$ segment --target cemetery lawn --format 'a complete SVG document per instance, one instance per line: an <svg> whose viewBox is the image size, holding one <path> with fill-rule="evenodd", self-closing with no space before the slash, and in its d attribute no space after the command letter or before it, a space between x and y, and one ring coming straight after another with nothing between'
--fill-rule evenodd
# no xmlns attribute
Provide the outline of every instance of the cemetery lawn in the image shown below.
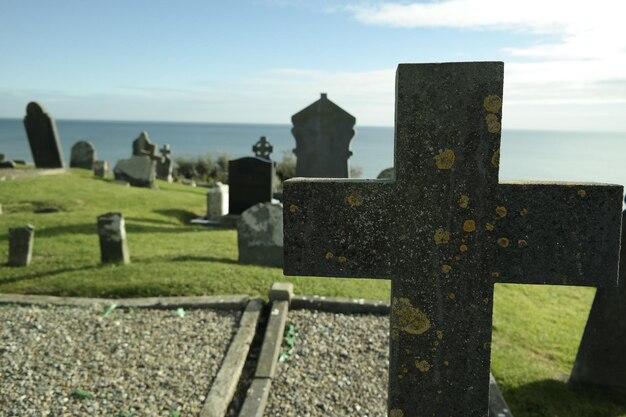
<svg viewBox="0 0 626 417"><path fill-rule="evenodd" d="M236 231L232 230L188 225L191 219L202 216L206 210L206 189L158 182L159 190L153 190L115 185L110 181L94 178L89 170L72 169L69 174L27 178L0 183L0 202L3 212L0 216L0 292L92 297L128 297L229 294L245 294L264 297L274 281L288 281L294 283L296 293L301 294L389 300L390 281L300 277L285 277L280 269L238 264ZM516 417L626 417L626 397L587 388L572 388L566 385L594 294L594 289L584 288L498 284L494 301L494 328L492 358L492 369L503 393ZM112 211L122 212L125 218L131 264L124 266L100 265L96 216ZM32 265L27 268L10 268L5 264L8 257L8 228L27 224L35 225L35 240ZM37 213L33 211L54 207L58 212Z"/></svg>

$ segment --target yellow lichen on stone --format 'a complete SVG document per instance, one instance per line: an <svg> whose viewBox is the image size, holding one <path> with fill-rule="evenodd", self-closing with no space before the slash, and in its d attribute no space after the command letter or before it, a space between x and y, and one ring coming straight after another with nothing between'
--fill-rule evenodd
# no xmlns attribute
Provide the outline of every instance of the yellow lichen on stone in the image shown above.
<svg viewBox="0 0 626 417"><path fill-rule="evenodd" d="M294 204L291 204L289 208L289 211L293 214L295 214L298 210L298 206Z"/></svg>
<svg viewBox="0 0 626 417"><path fill-rule="evenodd" d="M443 229L437 229L434 234L434 240L437 245L441 244L448 243L450 239L450 232Z"/></svg>
<svg viewBox="0 0 626 417"><path fill-rule="evenodd" d="M487 223L485 227L486 230L489 231L493 231L494 229L494 225L490 223Z"/></svg>
<svg viewBox="0 0 626 417"><path fill-rule="evenodd" d="M468 246L465 244L461 244L459 248L459 250L463 253L467 251L468 250Z"/></svg>
<svg viewBox="0 0 626 417"><path fill-rule="evenodd" d="M340 264L341 264L345 263L347 259L346 258L345 256L339 256L337 259Z"/></svg>
<svg viewBox="0 0 626 417"><path fill-rule="evenodd" d="M494 152L494 153L491 160L491 163L493 167L497 168L499 167L500 155L500 149L499 149Z"/></svg>
<svg viewBox="0 0 626 417"><path fill-rule="evenodd" d="M459 205L460 207L465 209L469 207L469 196L462 194L459 199Z"/></svg>
<svg viewBox="0 0 626 417"><path fill-rule="evenodd" d="M507 211L506 207L502 206L497 206L496 209L496 214L501 218L505 217L507 215Z"/></svg>
<svg viewBox="0 0 626 417"><path fill-rule="evenodd" d="M502 106L502 98L496 95L488 95L484 100L483 105L485 109L489 112L495 113L499 112Z"/></svg>
<svg viewBox="0 0 626 417"><path fill-rule="evenodd" d="M404 414L403 410L399 409L393 409L389 411L389 417L404 417Z"/></svg>
<svg viewBox="0 0 626 417"><path fill-rule="evenodd" d="M483 300L484 305L485 304L489 304L489 298L485 297Z"/></svg>
<svg viewBox="0 0 626 417"><path fill-rule="evenodd" d="M346 197L346 203L352 207L358 207L362 205L362 201L361 197L357 194L356 193L352 193Z"/></svg>
<svg viewBox="0 0 626 417"><path fill-rule="evenodd" d="M436 332L436 337L441 340L443 339L443 331L439 330L437 331Z"/></svg>
<svg viewBox="0 0 626 417"><path fill-rule="evenodd" d="M445 273L449 273L452 269L453 268L449 265L446 264L442 265L442 271Z"/></svg>
<svg viewBox="0 0 626 417"><path fill-rule="evenodd" d="M450 149L446 149L434 157L436 168L444 170L451 169L455 161L455 156L454 151Z"/></svg>
<svg viewBox="0 0 626 417"><path fill-rule="evenodd" d="M526 240L522 239L521 239L519 240L518 241L518 247L520 247L520 248L528 246L528 244Z"/></svg>
<svg viewBox="0 0 626 417"><path fill-rule="evenodd" d="M333 258L334 256L334 254L330 251L328 251L325 256L326 259L328 260Z"/></svg>
<svg viewBox="0 0 626 417"><path fill-rule="evenodd" d="M446 360L443 362L444 366L449 366L449 361Z"/></svg>
<svg viewBox="0 0 626 417"><path fill-rule="evenodd" d="M528 209L526 208L522 208L520 211L520 215L522 216L526 216L528 213Z"/></svg>
<svg viewBox="0 0 626 417"><path fill-rule="evenodd" d="M496 278L500 277L500 273L495 271L490 273L491 277Z"/></svg>
<svg viewBox="0 0 626 417"><path fill-rule="evenodd" d="M404 297L394 297L392 304L393 314L395 318L393 322L392 330L401 331L411 334L415 334L420 335L426 332L430 329L430 321L426 315L418 308L412 306L410 300Z"/></svg>
<svg viewBox="0 0 626 417"><path fill-rule="evenodd" d="M448 296L449 299L454 300L456 299L456 297L455 293L449 293Z"/></svg>
<svg viewBox="0 0 626 417"><path fill-rule="evenodd" d="M585 190L583 189L579 189L581 190L577 190L579 191L577 192L580 197L585 197L587 194Z"/></svg>
<svg viewBox="0 0 626 417"><path fill-rule="evenodd" d="M474 232L476 229L476 225L474 220L466 220L463 225L463 230L466 232Z"/></svg>
<svg viewBox="0 0 626 417"><path fill-rule="evenodd" d="M422 372L427 372L431 369L429 368L431 367L429 362L425 360L417 360L415 363L416 368Z"/></svg>
<svg viewBox="0 0 626 417"><path fill-rule="evenodd" d="M487 130L491 133L496 133L500 132L501 128L501 124L499 119L497 115L492 113L488 113L486 117Z"/></svg>
<svg viewBox="0 0 626 417"><path fill-rule="evenodd" d="M505 237L501 237L497 239L497 244L502 247L505 248L509 246L510 242L508 238Z"/></svg>

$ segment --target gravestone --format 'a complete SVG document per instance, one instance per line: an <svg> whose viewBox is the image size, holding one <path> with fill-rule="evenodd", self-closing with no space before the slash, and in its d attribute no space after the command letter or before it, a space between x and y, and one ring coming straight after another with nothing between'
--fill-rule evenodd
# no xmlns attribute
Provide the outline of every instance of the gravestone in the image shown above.
<svg viewBox="0 0 626 417"><path fill-rule="evenodd" d="M271 159L270 156L273 151L273 147L269 141L268 142L265 136L261 136L258 142L253 145L252 149L256 157L257 157L269 160Z"/></svg>
<svg viewBox="0 0 626 417"><path fill-rule="evenodd" d="M95 176L101 178L105 178L108 171L109 167L108 161L104 160L96 160L94 163L93 167L94 173Z"/></svg>
<svg viewBox="0 0 626 417"><path fill-rule="evenodd" d="M59 137L54 119L52 119L40 104L35 102L30 102L27 106L24 120L24 124L36 168L63 168L65 164Z"/></svg>
<svg viewBox="0 0 626 417"><path fill-rule="evenodd" d="M128 264L130 261L126 237L125 222L121 213L112 212L101 215L97 219L97 221L102 263L115 263Z"/></svg>
<svg viewBox="0 0 626 417"><path fill-rule="evenodd" d="M156 178L156 161L146 156L133 156L128 159L119 160L116 164L113 171L116 180L128 182L131 185L141 187L154 188L155 186L154 182Z"/></svg>
<svg viewBox="0 0 626 417"><path fill-rule="evenodd" d="M21 267L30 265L32 258L32 252L34 241L34 227L31 225L27 225L22 227L10 228L9 231L9 256L8 265L10 266Z"/></svg>
<svg viewBox="0 0 626 417"><path fill-rule="evenodd" d="M326 94L322 93L319 100L292 116L293 127L292 132L296 141L294 152L297 158L296 165L296 177L318 177L345 178L349 177L349 167L348 160L352 153L349 149L350 142L355 133L354 128L356 119L327 98Z"/></svg>
<svg viewBox="0 0 626 417"><path fill-rule="evenodd" d="M483 417L488 414L493 292L495 282L616 287L623 186L545 183L498 183L503 73L502 62L409 65L398 66L396 98L395 180L351 180L295 179L284 182L285 254L284 275L378 278L392 279L388 408L390 417L421 415Z"/></svg>
<svg viewBox="0 0 626 417"><path fill-rule="evenodd" d="M86 141L78 141L72 146L71 150L71 154L70 167L81 168L92 170L94 166L94 162L96 161L96 151L94 146L90 143Z"/></svg>
<svg viewBox="0 0 626 417"><path fill-rule="evenodd" d="M626 276L626 211L622 218L622 242L620 258L620 283L621 287L617 289L599 288L596 292L570 378L570 383L576 383L592 384L601 387L608 387L617 391L626 392L626 288L623 280Z"/></svg>
<svg viewBox="0 0 626 417"><path fill-rule="evenodd" d="M389 168L387 168L381 171L377 177L377 179L394 179L395 177L395 168L393 167Z"/></svg>
<svg viewBox="0 0 626 417"><path fill-rule="evenodd" d="M237 224L238 236L239 262L245 264L252 264L281 267L283 266L283 219L282 204L268 203L261 203L253 206L243 212Z"/></svg>
<svg viewBox="0 0 626 417"><path fill-rule="evenodd" d="M156 152L157 148L157 145L151 142L146 131L142 131L138 137L133 141L132 148L134 156L148 156L152 158L157 158Z"/></svg>
<svg viewBox="0 0 626 417"><path fill-rule="evenodd" d="M211 187L207 193L207 212L206 219L213 221L219 221L222 217L228 213L229 201L229 186L221 183L222 182L218 182Z"/></svg>
<svg viewBox="0 0 626 417"><path fill-rule="evenodd" d="M229 175L229 214L233 214L237 215L256 204L264 202L271 202L274 186L275 168L274 163L263 158L255 157L245 157L238 159L229 161L228 171Z"/></svg>
<svg viewBox="0 0 626 417"><path fill-rule="evenodd" d="M173 181L172 173L173 171L173 162L170 156L171 152L170 145L166 143L160 150L161 158L157 160L156 167L156 178L169 182Z"/></svg>

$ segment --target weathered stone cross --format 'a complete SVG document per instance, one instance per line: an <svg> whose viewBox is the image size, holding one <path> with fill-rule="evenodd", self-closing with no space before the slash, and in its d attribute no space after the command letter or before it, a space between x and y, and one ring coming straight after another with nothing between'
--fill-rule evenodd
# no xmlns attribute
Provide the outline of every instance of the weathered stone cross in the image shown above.
<svg viewBox="0 0 626 417"><path fill-rule="evenodd" d="M392 297L388 409L390 417L486 417L488 406L493 287L496 282L598 286L616 286L621 217L622 186L582 184L514 183L498 184L503 72L502 62L400 65L397 74L395 180L348 180L294 179L284 183L285 237L285 274L392 279Z"/></svg>
<svg viewBox="0 0 626 417"><path fill-rule="evenodd" d="M268 142L265 136L261 136L258 142L253 145L252 149L255 155L255 156L270 160L269 159L271 154L273 150L273 146Z"/></svg>

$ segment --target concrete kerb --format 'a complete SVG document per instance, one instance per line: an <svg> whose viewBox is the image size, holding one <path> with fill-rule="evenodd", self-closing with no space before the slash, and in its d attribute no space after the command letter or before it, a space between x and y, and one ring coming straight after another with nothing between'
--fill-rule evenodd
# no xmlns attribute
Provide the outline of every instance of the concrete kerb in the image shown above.
<svg viewBox="0 0 626 417"><path fill-rule="evenodd" d="M367 314L389 315L390 311L390 304L380 301L374 300L354 299L334 297L312 296L293 296L291 300L290 307L291 310L304 309L315 310L334 313Z"/></svg>

